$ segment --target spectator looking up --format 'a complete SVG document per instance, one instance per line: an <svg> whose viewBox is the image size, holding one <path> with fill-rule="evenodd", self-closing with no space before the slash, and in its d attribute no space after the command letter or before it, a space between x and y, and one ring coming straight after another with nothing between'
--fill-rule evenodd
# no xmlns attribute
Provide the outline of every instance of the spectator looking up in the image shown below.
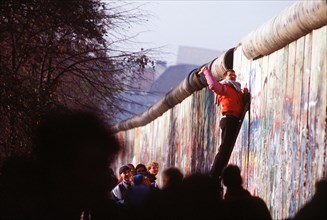
<svg viewBox="0 0 327 220"><path fill-rule="evenodd" d="M123 166L119 168L119 174L122 180L122 181L113 188L111 192L114 199L118 204L124 204L128 189L132 184L132 181L131 176L132 176L130 167L126 166L128 165L123 165Z"/></svg>
<svg viewBox="0 0 327 220"><path fill-rule="evenodd" d="M147 172L148 170L147 176L149 179L151 183L151 185L150 189L155 190L159 189L158 184L157 186L156 179L157 179L156 176L158 174L159 168L159 163L157 162L151 161L153 162L149 162L147 166Z"/></svg>

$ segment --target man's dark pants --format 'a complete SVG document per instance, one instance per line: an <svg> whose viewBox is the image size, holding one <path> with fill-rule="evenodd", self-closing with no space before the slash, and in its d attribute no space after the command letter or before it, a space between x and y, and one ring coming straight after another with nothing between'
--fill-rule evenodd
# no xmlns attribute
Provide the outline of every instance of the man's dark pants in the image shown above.
<svg viewBox="0 0 327 220"><path fill-rule="evenodd" d="M216 179L219 179L224 168L227 165L234 147L235 142L237 135L239 124L239 120L237 117L231 116L226 116L221 118L220 123L220 127L222 131L221 134L221 144L219 148L219 150L216 156L210 172L210 176Z"/></svg>

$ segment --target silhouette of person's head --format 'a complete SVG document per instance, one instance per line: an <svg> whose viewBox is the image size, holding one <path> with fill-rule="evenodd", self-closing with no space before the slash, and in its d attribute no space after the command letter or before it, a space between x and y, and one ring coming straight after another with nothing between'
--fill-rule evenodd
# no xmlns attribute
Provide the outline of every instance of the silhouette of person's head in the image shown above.
<svg viewBox="0 0 327 220"><path fill-rule="evenodd" d="M317 197L323 196L326 200L327 196L326 198L327 192L327 178L323 179L322 179L316 182L315 187L315 196L319 196Z"/></svg>
<svg viewBox="0 0 327 220"><path fill-rule="evenodd" d="M169 188L173 188L180 187L182 183L183 179L183 175L181 171L176 167L170 167L166 169L165 169L162 174L163 188L165 189Z"/></svg>
<svg viewBox="0 0 327 220"><path fill-rule="evenodd" d="M305 203L296 214L293 218L288 218L291 219L295 220L312 219L326 219L327 217L327 212L326 208L327 204L327 179L326 178L320 180L316 182L315 187L315 193L312 198Z"/></svg>
<svg viewBox="0 0 327 220"><path fill-rule="evenodd" d="M271 216L268 208L264 200L259 197L252 196L249 191L243 188L242 184L243 182L240 168L236 165L230 164L223 170L222 174L222 178L223 184L228 188L224 196L224 201L223 218L227 217L229 219L249 219L254 220L258 219L263 220L271 220Z"/></svg>
<svg viewBox="0 0 327 220"><path fill-rule="evenodd" d="M210 176L198 173L195 173L188 176L183 179L181 191L182 191L182 197L181 206L182 204L181 210L185 219L217 219L217 215L221 199L220 198L219 192L216 181L212 178Z"/></svg>
<svg viewBox="0 0 327 220"><path fill-rule="evenodd" d="M241 172L239 167L235 165L231 164L227 166L226 166L223 171L222 174L222 181L224 185L228 188L234 188L242 186L243 181L241 176Z"/></svg>
<svg viewBox="0 0 327 220"><path fill-rule="evenodd" d="M108 166L119 149L119 144L115 137L111 134L105 124L95 114L87 112L56 112L48 115L40 123L36 132L35 141L35 153L37 162L44 180L44 191L49 203L49 207L54 208L72 213L75 211L77 213L84 209L90 209L105 198L106 190L106 178Z"/></svg>

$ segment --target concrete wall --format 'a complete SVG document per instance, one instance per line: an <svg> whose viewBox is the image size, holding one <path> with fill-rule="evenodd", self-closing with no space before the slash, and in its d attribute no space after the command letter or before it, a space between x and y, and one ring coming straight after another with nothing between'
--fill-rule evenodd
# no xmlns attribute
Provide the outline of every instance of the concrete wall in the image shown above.
<svg viewBox="0 0 327 220"><path fill-rule="evenodd" d="M285 47L269 55L255 61L246 60L243 54L238 50L234 56L236 68L242 72L242 82L249 82L249 88L252 94L252 99L250 116L248 137L242 134L238 141L239 151L235 151L231 162L242 165L247 185L251 192L263 197L268 204L274 217L280 219L294 214L296 210L314 194L314 183L327 175L326 171L327 163L327 114L327 52L326 48L327 36L327 27L325 26L291 43ZM248 144L247 148L243 144ZM246 151L247 154L241 153Z"/></svg>
<svg viewBox="0 0 327 220"><path fill-rule="evenodd" d="M242 52L241 46L236 49L234 55L234 68L238 74L238 79L243 85L247 84L252 96L251 108L245 118L232 155L230 162L241 166L244 181L244 185L250 192L263 198L266 202L274 219L282 219L293 215L314 194L314 183L327 175L327 66L326 47L327 26L324 26L291 43L282 49L256 60L248 60ZM193 94L155 120L144 126L117 133L124 149L114 165L116 168L122 164L131 162L135 164L156 161L160 162L160 171L170 166L177 166L187 175L196 171L207 172L218 150L220 139L219 121L220 117L220 109L215 103L215 98L212 92L206 88Z"/></svg>

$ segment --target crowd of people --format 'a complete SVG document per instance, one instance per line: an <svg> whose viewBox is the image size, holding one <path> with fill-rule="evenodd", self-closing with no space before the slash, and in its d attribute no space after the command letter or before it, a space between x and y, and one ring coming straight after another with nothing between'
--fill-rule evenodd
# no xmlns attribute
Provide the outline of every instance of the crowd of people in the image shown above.
<svg viewBox="0 0 327 220"><path fill-rule="evenodd" d="M225 191L222 198L220 188L217 183L216 179L211 176L206 174L196 173L185 176L179 168L172 166L165 169L161 172L162 186L159 188L156 182L156 175L158 174L159 166L158 162L149 162L147 167L143 164L139 164L135 167L131 164L124 165L120 167L119 172L121 181L117 179L117 184L110 192L110 197L117 205L121 219L127 219L131 218L138 219L186 219L218 219L237 220L241 219L248 220L259 220L272 219L271 214L264 200L260 197L251 195L249 191L244 188L240 169L237 165L229 164L222 170L221 178ZM325 179L316 183L316 192L312 199L299 210L294 217L285 218L285 220L326 219L327 213L327 180ZM127 188L121 188L123 184Z"/></svg>
<svg viewBox="0 0 327 220"><path fill-rule="evenodd" d="M147 219L249 219L271 219L270 213L265 203L261 198L253 196L245 189L242 186L242 181L241 172L238 166L234 165L229 165L223 170L222 179L227 191L222 199L216 179L208 175L197 173L191 175L185 176L179 168L172 166L167 168L162 171L162 185L160 189L156 180L160 165L156 162L149 162L146 167L144 164L139 164L135 167L131 164L122 165L119 169L119 178L116 178L117 184L114 188L110 190L108 199L115 201L121 217L126 219L131 217L142 220L145 214ZM145 213L138 210L147 210Z"/></svg>
<svg viewBox="0 0 327 220"><path fill-rule="evenodd" d="M227 165L223 170L221 177L223 183L226 188L226 192L222 198L216 179L207 174L195 173L185 176L180 168L174 166L161 168L157 162L153 161L147 164L137 164L134 169L133 164L122 165L118 171L119 176L110 168L120 149L119 143L103 123L96 115L85 112L61 112L54 114L50 114L41 121L35 135L35 146L29 158L21 155L10 157L4 164L1 170L0 181L0 219L9 220L23 219L44 220L50 220L67 219L71 220L126 219L213 219L271 219L271 215L265 203L261 198L253 196L242 186L241 169L235 165ZM319 219L326 216L326 209L322 208L326 203L326 180L318 184L319 194L315 195L313 201L297 214L293 219L302 219L310 215ZM157 183L157 174L161 175L162 184Z"/></svg>

